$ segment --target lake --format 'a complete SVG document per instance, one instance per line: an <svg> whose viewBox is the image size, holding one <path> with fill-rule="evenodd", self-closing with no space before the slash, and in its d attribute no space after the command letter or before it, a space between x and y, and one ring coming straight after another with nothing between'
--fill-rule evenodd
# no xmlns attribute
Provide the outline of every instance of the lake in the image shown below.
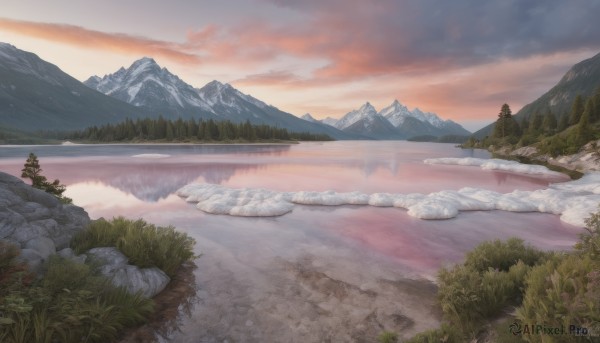
<svg viewBox="0 0 600 343"><path fill-rule="evenodd" d="M544 189L551 183L568 181L566 176L520 174L511 172L485 170L471 166L424 164L424 159L444 157L490 158L486 151L459 149L450 144L420 143L397 141L341 141L290 145L93 145L0 147L0 170L18 176L29 151L39 156L43 172L49 179L59 178L67 187L66 195L86 209L92 218L120 216L140 218L159 225L173 225L196 239L196 252L203 255L196 261L197 302L189 316L182 317L179 330L169 337L178 342L250 342L277 341L300 342L373 340L383 329L399 332L403 338L439 325L440 315L435 303L435 275L438 268L460 262L466 252L485 240L518 237L541 249L569 250L582 229L562 222L553 214L494 211L468 211L446 220L423 220L410 216L405 209L359 205L325 206L295 205L290 213L274 217L239 217L204 213L174 193L189 183L219 184L231 188L263 188L280 192L321 191L376 193L428 193L472 187L504 193L520 190Z"/></svg>

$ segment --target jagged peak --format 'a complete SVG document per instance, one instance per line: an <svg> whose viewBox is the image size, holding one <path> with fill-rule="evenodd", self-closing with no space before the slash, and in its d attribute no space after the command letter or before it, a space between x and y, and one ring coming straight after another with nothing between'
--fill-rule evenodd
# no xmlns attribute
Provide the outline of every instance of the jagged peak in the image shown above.
<svg viewBox="0 0 600 343"><path fill-rule="evenodd" d="M368 100L362 107L361 105L360 111L364 111L367 110L372 111L376 111L374 107L373 108L373 104L372 106Z"/></svg>
<svg viewBox="0 0 600 343"><path fill-rule="evenodd" d="M0 48L8 49L13 50L18 50L15 46L9 43L4 42L0 42Z"/></svg>

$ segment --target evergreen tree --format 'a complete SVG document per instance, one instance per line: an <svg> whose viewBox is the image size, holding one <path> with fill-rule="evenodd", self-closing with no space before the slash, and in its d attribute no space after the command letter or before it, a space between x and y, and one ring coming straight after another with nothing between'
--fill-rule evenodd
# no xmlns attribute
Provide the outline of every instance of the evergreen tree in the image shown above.
<svg viewBox="0 0 600 343"><path fill-rule="evenodd" d="M573 103L571 110L569 122L569 125L574 125L578 124L583 113L584 109L584 103L583 99L581 95L577 95Z"/></svg>
<svg viewBox="0 0 600 343"><path fill-rule="evenodd" d="M546 113L542 125L544 132L551 134L555 133L554 132L557 128L558 124L555 117L550 110Z"/></svg>
<svg viewBox="0 0 600 343"><path fill-rule="evenodd" d="M512 118L512 113L509 105L505 103L502 105L501 110L498 115L498 118L495 125L494 132L494 136L497 137L503 138L511 134L511 127L510 122Z"/></svg>
<svg viewBox="0 0 600 343"><path fill-rule="evenodd" d="M42 170L37 157L34 153L30 153L28 158L25 163L23 168L21 177L30 179L34 188L41 189L47 181L46 177L41 174Z"/></svg>
<svg viewBox="0 0 600 343"><path fill-rule="evenodd" d="M528 132L529 126L530 124L528 119L524 117L521 122L520 126L523 133Z"/></svg>
<svg viewBox="0 0 600 343"><path fill-rule="evenodd" d="M536 136L542 131L543 121L542 116L537 112L533 114L530 125L529 126L529 133L534 136Z"/></svg>
<svg viewBox="0 0 600 343"><path fill-rule="evenodd" d="M590 119L593 123L600 120L600 86L596 91L593 97L593 110L592 115Z"/></svg>
<svg viewBox="0 0 600 343"><path fill-rule="evenodd" d="M588 142L592 139L592 132L589 123L589 112L584 112L580 119L577 128L576 133L577 145L582 146Z"/></svg>
<svg viewBox="0 0 600 343"><path fill-rule="evenodd" d="M37 157L34 153L30 153L28 158L25 162L21 177L30 179L32 183L32 187L42 190L55 196L63 203L72 203L72 199L71 199L62 195L66 190L66 186L62 185L58 179L56 179L52 182L48 182L46 177L41 174L42 170Z"/></svg>
<svg viewBox="0 0 600 343"><path fill-rule="evenodd" d="M558 132L564 131L570 125L568 124L569 120L568 115L564 114L560 117L557 128Z"/></svg>

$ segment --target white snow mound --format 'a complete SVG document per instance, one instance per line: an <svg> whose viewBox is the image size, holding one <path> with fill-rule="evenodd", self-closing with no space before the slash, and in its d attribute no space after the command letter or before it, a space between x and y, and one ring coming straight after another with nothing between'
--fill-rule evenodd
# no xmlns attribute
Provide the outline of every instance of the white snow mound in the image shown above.
<svg viewBox="0 0 600 343"><path fill-rule="evenodd" d="M139 158L156 159L167 158L171 156L172 155L164 154L150 153L152 154L140 154L131 156L131 157L135 158Z"/></svg>
<svg viewBox="0 0 600 343"><path fill-rule="evenodd" d="M424 160L424 163L429 164L459 165L466 166L478 166L482 169L489 170L498 170L505 171L528 174L543 175L559 176L564 175L558 172L552 171L545 167L546 166L524 164L514 161L499 159L485 159L466 157L468 158L433 158Z"/></svg>
<svg viewBox="0 0 600 343"><path fill-rule="evenodd" d="M448 190L427 194L413 193L409 194L377 193L370 195L358 192L340 193L332 191L316 192L303 191L297 192L280 192L271 190L246 188L242 189L234 189L219 185L209 184L191 184L178 189L177 194L188 202L197 203L197 208L207 213L237 216L278 216L291 212L295 204L335 206L344 205L364 205L402 208L408 210L409 215L422 219L447 219L455 217L462 211L479 211L500 210L512 212L536 212L560 215L562 221L583 228L585 219L598 210L600 203L600 172L586 175L578 180L552 184L546 189L531 191L516 190L510 193L501 193L489 190L468 187L457 190Z"/></svg>

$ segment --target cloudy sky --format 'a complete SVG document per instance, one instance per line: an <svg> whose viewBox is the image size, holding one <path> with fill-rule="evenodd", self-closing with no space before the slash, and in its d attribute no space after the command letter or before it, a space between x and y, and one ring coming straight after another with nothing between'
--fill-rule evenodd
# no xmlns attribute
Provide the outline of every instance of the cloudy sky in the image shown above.
<svg viewBox="0 0 600 343"><path fill-rule="evenodd" d="M600 0L506 0L490 1L468 0L279 0L165 1L152 0L92 1L55 0L51 1L3 1L0 16L0 40L37 54L80 80L95 74L102 76L145 56L149 56L193 86L200 87L214 79L230 83L242 91L298 116L309 111L315 118L339 117L369 100L378 110L397 99L410 108L417 107L457 121L472 130L492 121L504 102L509 103L514 112L552 87L572 65L600 52Z"/></svg>

